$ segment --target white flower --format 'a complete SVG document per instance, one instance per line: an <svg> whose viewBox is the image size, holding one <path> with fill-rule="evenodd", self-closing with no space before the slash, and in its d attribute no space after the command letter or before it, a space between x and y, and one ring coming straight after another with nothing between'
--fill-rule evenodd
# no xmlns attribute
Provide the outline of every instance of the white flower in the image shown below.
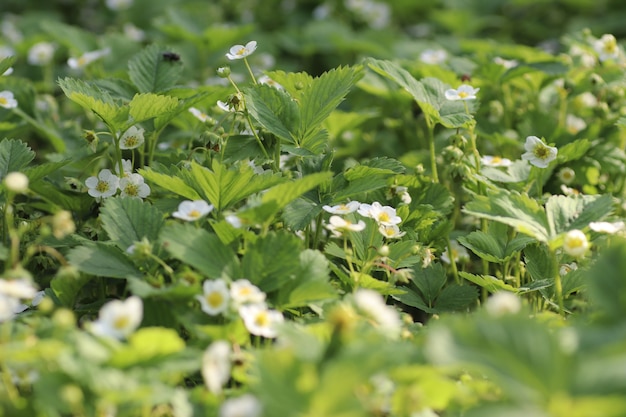
<svg viewBox="0 0 626 417"><path fill-rule="evenodd" d="M230 48L230 52L226 54L227 59L234 60L242 59L252 54L256 50L257 46L257 41L249 41L245 46L241 45L236 45Z"/></svg>
<svg viewBox="0 0 626 417"><path fill-rule="evenodd" d="M452 101L461 100L472 100L477 98L476 94L481 88L474 88L469 85L464 84L457 89L449 89L444 92L445 98Z"/></svg>
<svg viewBox="0 0 626 417"><path fill-rule="evenodd" d="M237 228L241 228L243 224L242 220L237 216L234 214L230 214L225 216L225 221L229 223L232 227Z"/></svg>
<svg viewBox="0 0 626 417"><path fill-rule="evenodd" d="M4 179L4 182L7 189L13 192L23 194L28 190L29 182L28 177L24 174L20 172L9 172Z"/></svg>
<svg viewBox="0 0 626 417"><path fill-rule="evenodd" d="M578 269L577 263L573 262L569 264L564 264L560 265L559 272L559 276L564 276L570 272Z"/></svg>
<svg viewBox="0 0 626 417"><path fill-rule="evenodd" d="M121 161L121 165L123 169L123 175L121 175L121 177L126 177L130 175L132 173L133 169L133 165L131 160L123 159ZM119 176L120 176L120 169L119 163L116 163L114 169L115 173Z"/></svg>
<svg viewBox="0 0 626 417"><path fill-rule="evenodd" d="M246 394L239 397L227 399L221 406L219 412L219 417L261 417L262 406L259 400L254 396L250 394Z"/></svg>
<svg viewBox="0 0 626 417"><path fill-rule="evenodd" d="M506 167L511 166L512 162L510 159L504 158L497 156L485 155L481 157L481 164L485 166L496 167Z"/></svg>
<svg viewBox="0 0 626 417"><path fill-rule="evenodd" d="M611 34L604 34L600 39L596 40L593 44L594 49L598 55L600 61L602 62L611 59L615 59L619 57L619 48L617 44L616 38Z"/></svg>
<svg viewBox="0 0 626 417"><path fill-rule="evenodd" d="M19 300L12 297L7 296L1 293L0 294L0 323L9 320L13 318L19 308L20 304Z"/></svg>
<svg viewBox="0 0 626 417"><path fill-rule="evenodd" d="M379 202L375 202L371 204L361 204L359 207L358 212L360 215L374 219L379 225L383 225L388 226L396 225L402 222L402 219L396 215L396 209L392 207L388 206L382 206Z"/></svg>
<svg viewBox="0 0 626 417"><path fill-rule="evenodd" d="M452 258L455 262L460 261L465 261L469 260L469 254L466 248L458 243L456 240L451 240L450 244L452 251ZM451 264L450 256L447 249L441 254L441 261L446 262L444 263Z"/></svg>
<svg viewBox="0 0 626 417"><path fill-rule="evenodd" d="M227 103L220 100L219 99L216 103L218 108L223 111L226 112L235 112L236 110Z"/></svg>
<svg viewBox="0 0 626 417"><path fill-rule="evenodd" d="M270 86L279 90L284 90L283 86L272 79L269 76L265 75L261 75L263 76L259 77L258 82L260 84L264 84Z"/></svg>
<svg viewBox="0 0 626 417"><path fill-rule="evenodd" d="M485 304L485 308L488 314L495 317L499 317L508 314L515 314L519 312L521 308L521 300L516 294L506 291L498 291L488 298Z"/></svg>
<svg viewBox="0 0 626 417"><path fill-rule="evenodd" d="M209 214L213 209L214 207L203 200L189 201L191 200L185 200L178 205L178 210L172 213L172 216L183 220L190 221L194 221Z"/></svg>
<svg viewBox="0 0 626 417"><path fill-rule="evenodd" d="M261 304L265 302L266 294L260 290L257 286L253 285L248 279L239 279L230 284L230 295L233 301L233 303L237 308L242 305L247 304Z"/></svg>
<svg viewBox="0 0 626 417"><path fill-rule="evenodd" d="M527 152L522 154L521 158L528 161L533 165L540 168L546 168L550 162L556 159L558 151L556 147L546 146L542 140L535 136L528 136L524 146Z"/></svg>
<svg viewBox="0 0 626 417"><path fill-rule="evenodd" d="M615 234L625 229L626 225L624 221L612 222L614 223L606 222L593 222L589 223L590 229L596 232L600 233Z"/></svg>
<svg viewBox="0 0 626 417"><path fill-rule="evenodd" d="M212 316L220 314L226 310L228 306L229 296L229 292L225 281L221 279L211 281L211 280L204 281L203 288L203 295L196 296L196 299L200 302L202 311Z"/></svg>
<svg viewBox="0 0 626 417"><path fill-rule="evenodd" d="M227 383L230 378L231 364L231 348L229 343L223 340L219 340L211 344L205 351L203 355L201 371L205 385L212 394L219 395L222 391L222 387Z"/></svg>
<svg viewBox="0 0 626 417"><path fill-rule="evenodd" d="M31 306L34 307L38 306L45 297L46 296L45 291L41 290L42 291L38 291L34 296L31 301Z"/></svg>
<svg viewBox="0 0 626 417"><path fill-rule="evenodd" d="M385 225L381 224L378 229L381 234L385 237L389 239L396 239L400 238L406 234L406 232L401 232L398 226L396 225Z"/></svg>
<svg viewBox="0 0 626 417"><path fill-rule="evenodd" d="M598 104L598 100L596 96L592 93L587 91L577 96L574 100L583 107L588 108L593 108L597 106Z"/></svg>
<svg viewBox="0 0 626 417"><path fill-rule="evenodd" d="M398 312L386 304L381 294L376 291L369 289L359 289L354 294L355 303L359 310L377 327L382 331L392 337L399 336L401 329L401 321Z"/></svg>
<svg viewBox="0 0 626 417"><path fill-rule="evenodd" d="M14 68L10 67L1 74L3 76L7 76L12 74L14 70L12 69Z"/></svg>
<svg viewBox="0 0 626 417"><path fill-rule="evenodd" d="M106 0L106 5L110 10L117 11L125 10L131 7L133 3L133 0Z"/></svg>
<svg viewBox="0 0 626 417"><path fill-rule="evenodd" d="M136 42L140 42L144 40L145 38L145 32L137 27L131 23L125 23L123 27L123 32L125 36L132 40Z"/></svg>
<svg viewBox="0 0 626 417"><path fill-rule="evenodd" d="M348 220L346 220L339 216L334 215L329 218L329 224L325 227L332 232L333 236L338 237L342 236L342 232L352 231L356 232L364 230L366 226L365 222L361 220L357 223L353 223Z"/></svg>
<svg viewBox="0 0 626 417"><path fill-rule="evenodd" d="M500 65L507 69L509 69L517 66L518 62L515 60L510 60L504 59L500 57L496 57L492 60L497 64Z"/></svg>
<svg viewBox="0 0 626 417"><path fill-rule="evenodd" d="M123 150L131 149L135 149L141 146L145 142L144 135L144 129L136 126L132 126L121 136L119 144L119 148Z"/></svg>
<svg viewBox="0 0 626 417"><path fill-rule="evenodd" d="M357 201L352 201L345 204L340 204L332 206L326 205L323 206L322 209L332 214L342 215L352 213L358 209L361 204Z"/></svg>
<svg viewBox="0 0 626 417"><path fill-rule="evenodd" d="M113 196L116 192L119 185L119 178L108 169L104 169L96 176L88 177L85 183L88 188L88 194L95 198L107 198Z"/></svg>
<svg viewBox="0 0 626 417"><path fill-rule="evenodd" d="M577 134L579 132L587 127L586 123L583 119L578 117L571 114L567 114L565 123L567 132L573 135Z"/></svg>
<svg viewBox="0 0 626 417"><path fill-rule="evenodd" d="M564 167L557 173L557 177L561 180L561 182L567 185L571 184L575 178L575 172L572 168Z"/></svg>
<svg viewBox="0 0 626 417"><path fill-rule="evenodd" d="M584 255L589 247L589 244L586 235L582 231L578 230L572 230L567 232L564 238L563 247L564 251L569 255L575 257L580 257Z"/></svg>
<svg viewBox="0 0 626 417"><path fill-rule="evenodd" d="M420 55L419 60L427 64L434 65L439 65L445 62L448 56L447 52L442 49L425 49Z"/></svg>
<svg viewBox="0 0 626 417"><path fill-rule="evenodd" d="M8 109L16 108L18 104L17 100L15 100L13 93L10 91L5 90L1 92L0 93L0 107L2 107Z"/></svg>
<svg viewBox="0 0 626 417"><path fill-rule="evenodd" d="M30 299L34 298L37 293L37 289L26 279L16 279L10 280L0 279L0 294L9 297L19 300L20 299Z"/></svg>
<svg viewBox="0 0 626 417"><path fill-rule="evenodd" d="M29 64L39 66L43 66L49 64L54 56L55 48L54 44L47 42L40 42L35 44L29 49L28 53L27 60Z"/></svg>
<svg viewBox="0 0 626 417"><path fill-rule="evenodd" d="M192 107L187 110L194 116L203 123L209 120L211 118L207 114L198 109L194 107Z"/></svg>
<svg viewBox="0 0 626 417"><path fill-rule="evenodd" d="M100 50L96 50L84 53L83 55L78 58L74 57L69 58L67 62L68 66L73 69L81 69L85 67L89 64L109 54L111 49L107 48Z"/></svg>
<svg viewBox="0 0 626 417"><path fill-rule="evenodd" d="M100 310L98 320L92 323L91 329L96 335L121 339L126 338L138 328L143 318L143 304L141 298L135 296L131 296L124 301L118 300L111 301L103 305Z"/></svg>
<svg viewBox="0 0 626 417"><path fill-rule="evenodd" d="M276 326L284 322L284 318L281 312L269 309L263 304L250 304L248 305L244 305L239 308L239 313L244 322L245 326L250 333L257 336L261 336L267 338L275 338L277 335L277 331Z"/></svg>
<svg viewBox="0 0 626 417"><path fill-rule="evenodd" d="M132 174L126 175L120 179L119 183L119 187L121 191L120 196L123 197L129 197L142 199L147 197L151 191L149 186L144 182L144 178L139 174L135 173L130 173Z"/></svg>

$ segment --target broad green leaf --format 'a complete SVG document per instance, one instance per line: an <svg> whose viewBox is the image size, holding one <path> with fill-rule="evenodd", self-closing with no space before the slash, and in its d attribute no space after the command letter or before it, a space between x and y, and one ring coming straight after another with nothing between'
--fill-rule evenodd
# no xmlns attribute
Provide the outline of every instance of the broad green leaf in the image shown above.
<svg viewBox="0 0 626 417"><path fill-rule="evenodd" d="M531 166L526 160L519 160L514 162L503 170L499 168L486 166L481 169L481 174L490 180L495 182L512 183L524 182L528 180Z"/></svg>
<svg viewBox="0 0 626 417"><path fill-rule="evenodd" d="M592 145L590 141L586 139L578 139L563 146L558 148L558 152L557 161L561 164L571 161L577 160L581 158L587 154Z"/></svg>
<svg viewBox="0 0 626 417"><path fill-rule="evenodd" d="M112 241L121 249L125 251L129 246L146 238L151 242L156 242L160 230L164 223L163 214L156 208L148 203L144 202L140 199L132 198L107 198L104 203L101 210L101 218L104 230L106 231Z"/></svg>
<svg viewBox="0 0 626 417"><path fill-rule="evenodd" d="M478 298L478 293L477 288L467 285L450 284L443 288L443 289L437 298L435 305L436 309L440 312L449 311L466 311L471 306L475 304Z"/></svg>
<svg viewBox="0 0 626 417"><path fill-rule="evenodd" d="M111 278L125 278L129 276L141 276L141 273L123 252L117 248L101 243L95 243L89 245L77 247L71 250L68 254L68 259L78 270L92 275Z"/></svg>
<svg viewBox="0 0 626 417"><path fill-rule="evenodd" d="M185 348L185 342L180 337L175 330L161 327L146 327L138 330L129 336L128 340L128 344L115 351L108 364L118 368L127 368L131 366L144 365L155 365L155 361L163 360L171 355L181 351Z"/></svg>
<svg viewBox="0 0 626 417"><path fill-rule="evenodd" d="M473 118L467 113L476 111L476 101L469 102L455 101L451 101L445 98L445 91L451 87L436 78L427 77L421 80L429 99L429 103L433 104L438 112L441 124L448 128L457 128L463 126Z"/></svg>
<svg viewBox="0 0 626 417"><path fill-rule="evenodd" d="M467 235L457 238L457 241L469 249L482 259L496 263L503 263L507 261L505 254L505 243L501 240L491 234L480 231L474 231Z"/></svg>
<svg viewBox="0 0 626 417"><path fill-rule="evenodd" d="M482 288L485 288L489 293L493 293L503 290L513 292L517 292L517 290L512 286L493 276L487 275L477 275L473 274L463 271L459 271L459 276L477 285Z"/></svg>
<svg viewBox="0 0 626 417"><path fill-rule="evenodd" d="M293 230L304 230L315 218L321 211L321 206L318 204L303 197L302 198L298 198L290 203L284 208L282 216L286 226Z"/></svg>
<svg viewBox="0 0 626 417"><path fill-rule="evenodd" d="M301 252L299 256L300 266L297 275L297 280L293 280L280 287L278 295L278 305L283 309L305 306L312 302L331 299L337 297L337 292L329 282L329 262L320 252L308 249Z"/></svg>
<svg viewBox="0 0 626 417"><path fill-rule="evenodd" d="M589 290L590 296L593 302L593 308L599 316L598 319L605 322L614 323L623 323L626 312L626 281L624 278L624 272L626 269L626 241L619 239L616 244L600 254L599 258L596 263L592 265L589 271L588 277L593 278L589 280Z"/></svg>
<svg viewBox="0 0 626 417"><path fill-rule="evenodd" d="M305 91L313 82L314 78L305 72L292 73L294 72L287 73L281 70L267 72L268 76L279 84L296 100L300 101Z"/></svg>
<svg viewBox="0 0 626 417"><path fill-rule="evenodd" d="M174 224L167 225L161 229L160 239L167 251L175 258L195 268L202 273L211 278L215 278L221 276L222 272L225 268L238 262L233 250L223 244L217 236L206 231L207 230L197 228L189 224Z"/></svg>
<svg viewBox="0 0 626 417"><path fill-rule="evenodd" d="M338 191L332 200L339 203L345 202L350 197L363 193L371 192L387 186L390 178L396 175L404 172L404 168L398 160L387 158L376 158L372 160L350 168L333 179L332 189Z"/></svg>
<svg viewBox="0 0 626 417"><path fill-rule="evenodd" d="M298 130L298 136L302 140L310 136L343 100L350 90L363 75L362 67L339 67L324 73L320 76L313 79L311 83L304 88L299 102L301 111L300 127Z"/></svg>
<svg viewBox="0 0 626 417"><path fill-rule="evenodd" d="M50 281L50 286L54 294L64 307L73 309L76 297L85 284L90 281L91 276L82 274L78 274L76 276L65 274L59 274Z"/></svg>
<svg viewBox="0 0 626 417"><path fill-rule="evenodd" d="M417 265L413 268L414 276L412 281L413 285L408 286L406 294L394 295L393 298L405 304L419 309L428 313L434 313L439 312L435 307L437 297L439 296L447 280L446 274L442 265L433 263L427 268L421 268L421 265Z"/></svg>
<svg viewBox="0 0 626 417"><path fill-rule="evenodd" d="M244 89L246 102L246 106L251 115L255 119L267 130L281 139L290 143L295 143L294 136L300 122L300 118L298 106L294 100L284 91L265 85L255 85Z"/></svg>
<svg viewBox="0 0 626 417"><path fill-rule="evenodd" d="M182 62L165 59L163 55L166 49L154 44L147 47L132 58L128 63L130 79L137 88L140 93L159 93L175 86L183 70Z"/></svg>
<svg viewBox="0 0 626 417"><path fill-rule="evenodd" d="M580 210L575 217L569 224L569 230L576 229L583 229L588 226L590 222L602 221L614 211L615 207L615 201L611 195L606 194L599 196L579 196L583 201Z"/></svg>
<svg viewBox="0 0 626 417"><path fill-rule="evenodd" d="M127 106L122 106L122 102L113 98L108 92L93 84L80 80L67 77L58 81L59 85L68 98L80 105L84 108L92 111L109 126L109 128L115 131L119 130L127 123L129 110Z"/></svg>
<svg viewBox="0 0 626 417"><path fill-rule="evenodd" d="M534 245L530 245L524 249L524 257L526 269L534 281L540 281L546 279L553 280L555 273L558 273L558 269L556 265L557 261L550 254L546 245L538 244Z"/></svg>
<svg viewBox="0 0 626 417"><path fill-rule="evenodd" d="M285 181L284 177L270 173L256 174L252 168L246 163L240 163L231 168L227 167L214 158L211 170L193 162L189 171L181 171L181 175L186 183L191 186L202 196L212 203L219 212L251 195Z"/></svg>
<svg viewBox="0 0 626 417"><path fill-rule="evenodd" d="M159 95L151 93L146 93L142 94L136 94L129 103L129 116L132 117L132 125L149 119L159 117L165 117L170 113L174 112L177 108L179 103L177 98L163 95Z"/></svg>
<svg viewBox="0 0 626 417"><path fill-rule="evenodd" d="M72 162L71 160L64 160L66 161L54 162L48 162L42 163L38 165L26 168L24 172L28 177L31 184L42 179L48 175L53 173Z"/></svg>
<svg viewBox="0 0 626 417"><path fill-rule="evenodd" d="M265 292L268 293L276 290L296 279L301 270L299 258L303 242L295 235L284 231L270 233L247 246L246 252L241 261L241 268L243 275Z"/></svg>
<svg viewBox="0 0 626 417"><path fill-rule="evenodd" d="M4 138L0 143L0 181L10 172L22 172L26 167L34 158L35 154L28 145L19 140Z"/></svg>
<svg viewBox="0 0 626 417"><path fill-rule="evenodd" d="M201 199L200 194L192 187L188 185L180 176L180 170L173 166L169 173L158 172L149 166L148 168L139 169L138 172L143 176L145 180L176 194L191 200L197 200Z"/></svg>
<svg viewBox="0 0 626 417"><path fill-rule="evenodd" d="M94 204L94 199L86 193L79 193L66 190L61 190L57 185L47 181L37 181L29 184L29 188L45 201L58 207L72 212L78 217L82 217L91 211Z"/></svg>
<svg viewBox="0 0 626 417"><path fill-rule="evenodd" d="M500 80L501 84L506 82L532 72L542 72L550 76L555 76L563 74L567 72L569 68L567 65L557 61L543 61L545 62L523 63L518 65L508 70L501 76Z"/></svg>
<svg viewBox="0 0 626 417"><path fill-rule="evenodd" d="M544 209L537 201L524 194L502 190L492 192L487 196L475 196L473 200L467 203L463 210L467 214L473 215L480 218L484 218L507 224L522 233L529 235L542 242L547 242L550 238L549 226Z"/></svg>

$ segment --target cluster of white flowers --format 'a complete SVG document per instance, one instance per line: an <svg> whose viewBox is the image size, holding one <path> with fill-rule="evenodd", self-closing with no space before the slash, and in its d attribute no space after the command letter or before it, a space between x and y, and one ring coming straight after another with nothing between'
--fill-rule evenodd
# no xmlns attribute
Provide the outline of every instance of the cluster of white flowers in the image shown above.
<svg viewBox="0 0 626 417"><path fill-rule="evenodd" d="M132 173L132 163L127 160L122 160L122 166L123 172L120 179L120 170L117 164L115 169L117 176L108 169L101 170L98 175L87 178L85 183L88 188L89 195L99 200L110 197L116 194L117 190L121 190L120 196L143 199L150 195L150 187L144 182L144 178L139 173Z"/></svg>
<svg viewBox="0 0 626 417"><path fill-rule="evenodd" d="M0 278L0 323L11 319L14 315L22 312L28 308L28 305L22 303L23 300L33 300L30 304L35 305L40 301L43 296L43 292L39 293L30 281L24 278L8 280ZM34 300L37 296L37 301Z"/></svg>
<svg viewBox="0 0 626 417"><path fill-rule="evenodd" d="M124 300L112 300L102 306L99 312L99 319L91 323L91 331L95 334L104 337L112 338L120 340L126 338L134 332L139 326L143 318L143 303L140 297L132 296Z"/></svg>
<svg viewBox="0 0 626 417"><path fill-rule="evenodd" d="M334 237L340 237L346 232L353 231L357 232L365 229L366 224L362 219L356 223L339 216L350 214L356 212L364 217L371 218L375 220L379 227L379 232L388 239L395 239L404 236L405 232L401 232L398 225L403 221L396 213L396 209L390 206L384 206L377 202L370 204L353 201L346 204L341 204L332 206L324 205L322 209L334 215L330 217L326 228L331 231Z"/></svg>
<svg viewBox="0 0 626 417"><path fill-rule="evenodd" d="M246 279L240 279L230 283L230 288L225 280L221 279L205 281L203 285L203 294L195 296L201 305L201 309L207 314L214 316L225 313L229 308L237 311L247 329L251 334L268 338L275 338L277 334L277 325L281 324L284 320L282 313L269 308L266 303L266 294Z"/></svg>

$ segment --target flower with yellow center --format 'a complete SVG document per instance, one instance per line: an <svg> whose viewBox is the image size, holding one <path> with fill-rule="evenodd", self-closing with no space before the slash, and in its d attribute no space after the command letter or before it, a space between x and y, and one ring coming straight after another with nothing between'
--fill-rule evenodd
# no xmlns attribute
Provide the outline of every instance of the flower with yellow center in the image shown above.
<svg viewBox="0 0 626 417"><path fill-rule="evenodd" d="M145 142L144 135L144 129L136 126L132 126L124 133L120 139L119 148L124 150L131 149L135 149L141 146Z"/></svg>
<svg viewBox="0 0 626 417"><path fill-rule="evenodd" d="M257 41L249 41L245 46L241 45L236 45L230 48L229 53L226 54L226 57L231 60L237 60L245 58L250 55L256 50L257 46Z"/></svg>
<svg viewBox="0 0 626 417"><path fill-rule="evenodd" d="M563 250L569 255L577 258L583 256L587 251L589 247L589 243L586 236L582 231L576 229L570 231L566 233L563 243Z"/></svg>
<svg viewBox="0 0 626 417"><path fill-rule="evenodd" d="M598 55L599 60L602 62L611 59L615 59L619 57L619 49L616 38L611 34L604 34L600 39L596 40L593 44L594 49Z"/></svg>
<svg viewBox="0 0 626 417"><path fill-rule="evenodd" d="M230 297L228 289L225 281L221 279L219 279L212 281L208 280L203 283L203 295L196 296L196 299L200 302L202 311L203 311L207 314L214 316L223 312L228 308L228 304Z"/></svg>
<svg viewBox="0 0 626 417"><path fill-rule="evenodd" d="M260 290L257 286L253 285L248 279L240 279L232 282L230 289L230 295L235 306L236 307L246 304L261 304L265 302L266 294Z"/></svg>
<svg viewBox="0 0 626 417"><path fill-rule="evenodd" d="M103 168L97 176L88 177L85 183L88 188L88 194L93 197L98 199L112 197L116 192L119 185L119 177L111 173L111 171Z"/></svg>
<svg viewBox="0 0 626 417"><path fill-rule="evenodd" d="M332 214L336 214L341 215L349 214L355 212L359 208L360 204L358 201L353 201L343 204L333 205L335 206L324 205L322 208L323 210Z"/></svg>
<svg viewBox="0 0 626 417"><path fill-rule="evenodd" d="M150 195L150 187L144 183L144 179L141 175L136 173L133 173L126 176L120 180L119 187L121 191L120 197L127 197L143 199Z"/></svg>
<svg viewBox="0 0 626 417"><path fill-rule="evenodd" d="M284 317L279 311L269 309L263 304L252 304L250 305L245 305L239 308L239 313L242 318L247 329L251 334L268 338L275 338L277 335L277 325L278 325L284 322Z"/></svg>
<svg viewBox="0 0 626 417"><path fill-rule="evenodd" d="M5 90L5 91L0 92L0 107L2 107L8 109L16 108L18 104L17 100L14 97L13 93Z"/></svg>
<svg viewBox="0 0 626 417"><path fill-rule="evenodd" d="M473 88L472 86L464 84L456 89L449 89L444 92L444 95L447 100L455 101L460 100L472 100L477 98L476 95L480 88Z"/></svg>
<svg viewBox="0 0 626 417"><path fill-rule="evenodd" d="M483 166L498 167L506 167L511 166L512 162L511 160L507 158L503 158L499 156L498 156L485 155L481 157L481 163Z"/></svg>
<svg viewBox="0 0 626 417"><path fill-rule="evenodd" d="M521 158L528 161L533 165L540 168L546 168L549 164L551 162L556 159L558 151L556 147L547 146L542 140L535 136L528 136L524 146L527 152L522 154Z"/></svg>
<svg viewBox="0 0 626 417"><path fill-rule="evenodd" d="M99 313L99 319L91 324L91 329L96 335L118 339L122 339L127 337L135 331L142 321L143 315L143 304L141 298L132 296L124 301L118 300L111 301L102 306Z"/></svg>
<svg viewBox="0 0 626 417"><path fill-rule="evenodd" d="M185 200L179 204L178 210L172 213L172 216L186 221L194 221L199 219L205 216L211 212L214 207L203 200L189 201L191 200Z"/></svg>

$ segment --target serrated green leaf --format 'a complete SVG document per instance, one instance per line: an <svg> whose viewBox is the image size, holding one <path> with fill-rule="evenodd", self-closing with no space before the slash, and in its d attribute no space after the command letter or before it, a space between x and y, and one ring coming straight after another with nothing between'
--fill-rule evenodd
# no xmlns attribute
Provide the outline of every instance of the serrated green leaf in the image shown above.
<svg viewBox="0 0 626 417"><path fill-rule="evenodd" d="M129 276L141 276L141 273L128 258L124 253L117 248L101 243L96 243L86 246L82 246L72 249L68 254L68 260L80 271L97 276L112 278L125 278Z"/></svg>
<svg viewBox="0 0 626 417"><path fill-rule="evenodd" d="M467 235L457 238L458 242L470 250L482 259L496 263L502 263L506 262L504 242L493 236L491 234L480 231L475 231Z"/></svg>
<svg viewBox="0 0 626 417"><path fill-rule="evenodd" d="M555 271L557 271L556 264L557 261L550 254L546 245L536 244L538 245L530 245L524 249L524 258L526 269L534 281L540 281L546 279L552 281L554 278Z"/></svg>
<svg viewBox="0 0 626 417"><path fill-rule="evenodd" d="M586 139L579 139L572 142L566 144L558 149L558 154L557 159L560 165L561 164L579 159L586 155L589 150L592 146L591 142Z"/></svg>
<svg viewBox="0 0 626 417"><path fill-rule="evenodd" d="M163 214L156 208L148 203L144 202L140 199L132 198L111 198L106 199L101 210L101 218L104 230L120 249L127 250L129 246L146 238L151 242L156 242L160 230L164 223Z"/></svg>
<svg viewBox="0 0 626 417"><path fill-rule="evenodd" d="M574 218L569 224L569 230L576 229L583 229L589 225L592 222L602 221L614 211L616 203L611 195L606 194L599 196L577 196L583 201L582 206Z"/></svg>
<svg viewBox="0 0 626 417"><path fill-rule="evenodd" d="M555 61L546 61L542 62L526 63L519 64L503 73L499 82L504 83L515 78L517 78L532 72L542 72L548 75L552 76L564 74L568 71L569 67L561 62Z"/></svg>
<svg viewBox="0 0 626 417"><path fill-rule="evenodd" d="M160 238L166 250L175 258L195 268L208 277L215 278L220 276L225 267L237 264L238 261L233 250L223 244L217 236L208 232L203 229L199 229L189 224L173 224L163 227L161 230Z"/></svg>
<svg viewBox="0 0 626 417"><path fill-rule="evenodd" d="M91 276L81 274L75 277L73 276L58 276L51 280L50 286L54 293L54 294L64 307L73 308L75 301L77 295L83 287L91 278Z"/></svg>
<svg viewBox="0 0 626 417"><path fill-rule="evenodd" d="M481 174L493 181L507 183L514 183L527 181L529 177L531 165L526 160L519 160L514 162L504 170L499 168L486 166L481 169Z"/></svg>
<svg viewBox="0 0 626 417"><path fill-rule="evenodd" d="M466 310L471 306L476 303L478 296L477 288L467 285L459 285L453 284L444 287L437 299L435 305L438 312L451 311L462 311Z"/></svg>
<svg viewBox="0 0 626 417"><path fill-rule="evenodd" d="M191 200L197 200L201 199L200 195L180 177L180 170L174 166L168 173L158 172L150 167L147 168L139 169L138 173L143 176L145 180L176 194Z"/></svg>
<svg viewBox="0 0 626 417"><path fill-rule="evenodd" d="M301 252L299 256L300 266L297 275L298 279L290 281L279 289L278 299L277 303L282 309L300 307L316 301L331 299L337 297L337 292L329 282L329 275L330 273L328 260L318 251L308 249Z"/></svg>
<svg viewBox="0 0 626 417"><path fill-rule="evenodd" d="M80 105L84 108L92 111L109 126L111 130L118 131L127 123L129 110L127 106L122 106L122 102L113 98L110 93L93 84L80 80L67 77L58 81L59 85L68 98Z"/></svg>
<svg viewBox="0 0 626 417"><path fill-rule="evenodd" d="M286 180L286 178L272 173L256 174L252 168L246 163L240 163L231 168L227 167L214 158L212 165L212 169L208 169L198 164L193 162L189 171L182 171L181 174L186 183L191 186L201 195L213 204L218 211L224 210L252 194L262 191Z"/></svg>
<svg viewBox="0 0 626 417"><path fill-rule="evenodd" d="M302 141L312 134L331 113L344 99L350 90L363 75L362 67L339 67L324 73L320 76L313 79L311 83L305 86L300 97L300 110L301 114L300 127L298 130L298 136Z"/></svg>
<svg viewBox="0 0 626 417"><path fill-rule="evenodd" d="M296 103L286 92L266 85L255 85L244 89L246 102L246 106L251 115L255 119L267 130L281 139L290 143L296 143L293 134L297 129L300 123L300 112Z"/></svg>
<svg viewBox="0 0 626 417"><path fill-rule="evenodd" d="M439 311L435 308L436 299L440 294L447 280L445 271L442 265L433 263L427 268L421 268L421 265L416 265L413 267L414 277L412 281L413 285L409 286L405 294L394 295L393 298L405 304L419 309L428 313L435 313Z"/></svg>
<svg viewBox="0 0 626 417"><path fill-rule="evenodd" d="M517 292L517 290L512 286L493 276L487 275L477 275L473 274L463 271L459 271L459 276L477 285L482 288L484 288L490 293L494 293L503 290L513 292Z"/></svg>
<svg viewBox="0 0 626 417"><path fill-rule="evenodd" d="M265 192L261 200L262 203L274 202L279 210L283 208L292 201L323 183L330 180L332 176L332 172L321 172L308 175L302 178L276 185Z"/></svg>
<svg viewBox="0 0 626 417"><path fill-rule="evenodd" d="M282 216L286 226L293 230L302 230L310 224L321 211L321 206L305 198L298 198L285 206Z"/></svg>
<svg viewBox="0 0 626 417"><path fill-rule="evenodd" d="M291 233L280 231L272 232L265 236L258 239L246 248L246 252L241 261L241 268L243 275L265 292L273 292L290 281L295 280L300 270L300 262L299 258L303 241Z"/></svg>
<svg viewBox="0 0 626 417"><path fill-rule="evenodd" d="M279 84L295 99L299 101L301 100L306 87L310 86L313 82L313 77L305 72L291 73L293 72L287 73L281 70L267 72L268 76Z"/></svg>
<svg viewBox="0 0 626 417"><path fill-rule="evenodd" d="M150 45L133 57L128 63L129 69L129 78L141 93L159 93L175 86L183 70L182 61L167 60L162 56L166 49L157 45Z"/></svg>
<svg viewBox="0 0 626 417"><path fill-rule="evenodd" d="M129 103L129 116L132 117L132 125L149 119L159 117L165 117L176 110L179 103L177 98L163 95L159 95L151 93L146 93L142 94L136 94Z"/></svg>
<svg viewBox="0 0 626 417"><path fill-rule="evenodd" d="M65 161L55 162L47 162L36 166L25 168L24 173L29 179L30 185L57 171L71 162L69 159Z"/></svg>
<svg viewBox="0 0 626 417"><path fill-rule="evenodd" d="M17 57L13 56L9 56L4 58L0 59L0 74L4 74L4 72L8 70L15 62Z"/></svg>
<svg viewBox="0 0 626 417"><path fill-rule="evenodd" d="M467 203L463 210L467 214L473 215L477 217L489 219L510 225L520 232L529 235L542 242L547 242L550 237L549 227L544 208L535 200L524 194L502 190L491 192L489 196L475 196L473 200Z"/></svg>
<svg viewBox="0 0 626 417"><path fill-rule="evenodd" d="M18 172L23 171L26 167L34 158L35 154L27 144L19 140L4 138L0 143L0 182L10 172Z"/></svg>

